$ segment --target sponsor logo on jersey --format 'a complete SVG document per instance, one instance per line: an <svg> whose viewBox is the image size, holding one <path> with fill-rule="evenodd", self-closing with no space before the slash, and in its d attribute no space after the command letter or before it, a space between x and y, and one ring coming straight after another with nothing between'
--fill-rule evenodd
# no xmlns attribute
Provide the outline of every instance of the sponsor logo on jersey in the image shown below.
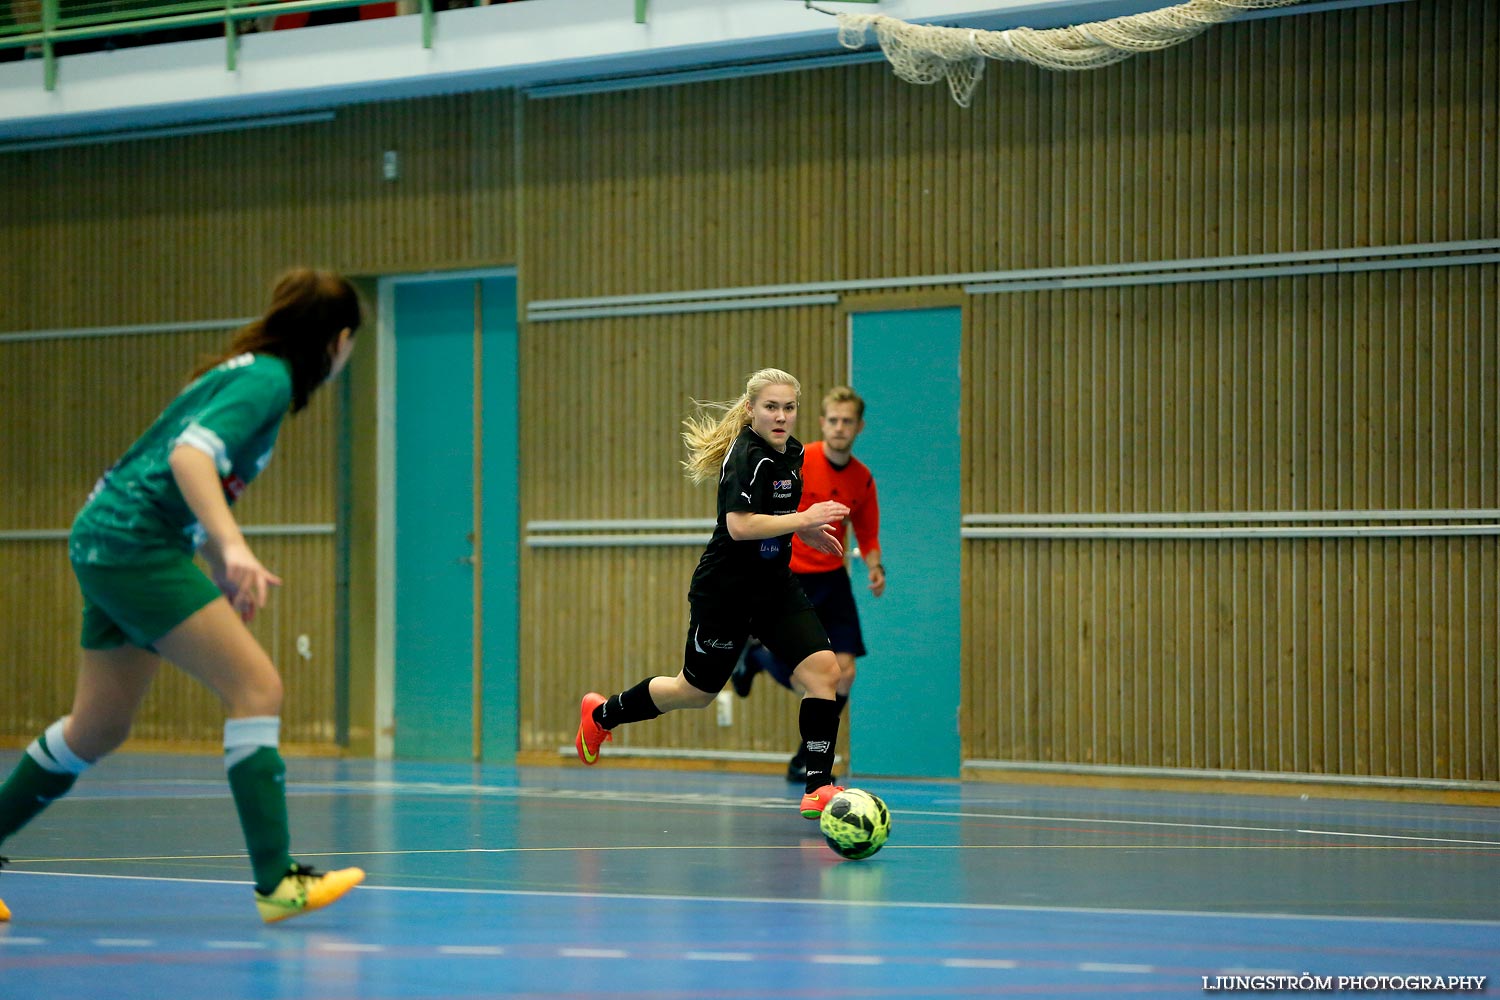
<svg viewBox="0 0 1500 1000"><path fill-rule="evenodd" d="M701 625L695 628L693 639L695 648L698 653L707 655L708 649L731 650L737 647L733 641L701 636ZM705 643L709 649L703 648Z"/></svg>
<svg viewBox="0 0 1500 1000"><path fill-rule="evenodd" d="M763 559L775 559L781 550L781 543L779 539L766 539L761 541L760 550L760 554Z"/></svg>

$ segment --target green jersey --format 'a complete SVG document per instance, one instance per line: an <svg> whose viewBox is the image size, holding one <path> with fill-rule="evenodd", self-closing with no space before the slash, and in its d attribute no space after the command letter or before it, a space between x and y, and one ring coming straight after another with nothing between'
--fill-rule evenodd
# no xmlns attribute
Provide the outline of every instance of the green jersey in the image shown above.
<svg viewBox="0 0 1500 1000"><path fill-rule="evenodd" d="M69 556L74 563L97 565L127 565L148 552L167 550L191 552L204 540L202 531L182 495L169 464L170 453L180 444L193 447L213 457L227 501L231 505L269 462L280 426L293 398L289 364L274 355L244 353L221 363L188 385L117 463L100 478L73 524Z"/></svg>

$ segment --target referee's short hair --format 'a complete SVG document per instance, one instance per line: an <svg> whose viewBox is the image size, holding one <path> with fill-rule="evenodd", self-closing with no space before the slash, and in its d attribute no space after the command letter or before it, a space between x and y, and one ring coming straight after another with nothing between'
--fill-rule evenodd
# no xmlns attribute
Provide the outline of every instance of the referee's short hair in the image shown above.
<svg viewBox="0 0 1500 1000"><path fill-rule="evenodd" d="M865 401L850 387L846 385L838 385L829 390L822 400L822 414L826 415L832 405L851 402L856 405L856 417L862 421L865 409Z"/></svg>

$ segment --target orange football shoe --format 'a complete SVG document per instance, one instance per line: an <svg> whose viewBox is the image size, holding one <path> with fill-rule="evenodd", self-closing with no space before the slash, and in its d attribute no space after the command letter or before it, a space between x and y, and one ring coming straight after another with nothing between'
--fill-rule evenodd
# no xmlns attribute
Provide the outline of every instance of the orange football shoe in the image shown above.
<svg viewBox="0 0 1500 1000"><path fill-rule="evenodd" d="M602 744L612 739L612 733L600 726L594 721L593 714L595 708L606 701L605 697L595 692L590 692L583 697L580 710L581 718L580 724L575 740L575 746L579 759L586 765L593 765L598 761Z"/></svg>
<svg viewBox="0 0 1500 1000"><path fill-rule="evenodd" d="M844 790L843 786L828 784L805 794L801 800L800 809L802 817L812 820L817 820L833 797Z"/></svg>

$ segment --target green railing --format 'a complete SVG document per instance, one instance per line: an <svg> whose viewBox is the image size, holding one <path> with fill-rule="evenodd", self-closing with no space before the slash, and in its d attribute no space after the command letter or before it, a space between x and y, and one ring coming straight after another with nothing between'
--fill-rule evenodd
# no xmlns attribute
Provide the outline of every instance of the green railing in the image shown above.
<svg viewBox="0 0 1500 1000"><path fill-rule="evenodd" d="M37 48L44 61L44 85L49 92L57 87L57 46L76 41L156 33L221 24L226 44L226 66L232 72L238 65L240 22L279 15L366 6L372 0L177 0L173 2L132 2L128 0L10 0L9 5L0 0L0 48ZM420 0L422 46L430 49L433 43L434 13L432 0ZM646 24L648 0L633 0L636 23ZM839 0L845 3L873 3L877 0ZM806 6L813 7L812 0L802 0ZM8 5L10 19L2 17Z"/></svg>
<svg viewBox="0 0 1500 1000"><path fill-rule="evenodd" d="M38 48L44 61L44 85L49 92L57 87L57 46L67 42L163 32L210 25L222 25L226 44L226 65L232 72L237 66L241 22L269 16L365 6L371 0L181 0L165 3L113 2L109 0L11 0L11 23L0 22L0 48ZM434 12L431 0L420 0L422 46L431 48Z"/></svg>

